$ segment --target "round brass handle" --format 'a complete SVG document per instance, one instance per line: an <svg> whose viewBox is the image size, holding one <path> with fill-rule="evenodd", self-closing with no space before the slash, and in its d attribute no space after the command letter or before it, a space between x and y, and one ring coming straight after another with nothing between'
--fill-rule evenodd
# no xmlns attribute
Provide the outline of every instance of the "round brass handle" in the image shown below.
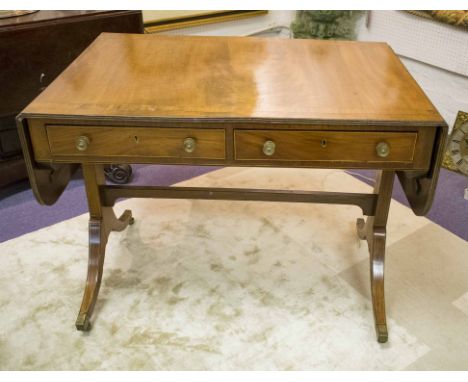
<svg viewBox="0 0 468 382"><path fill-rule="evenodd" d="M194 152L194 151L196 147L196 141L194 138L188 137L186 138L185 138L183 142L184 150L185 152L190 153Z"/></svg>
<svg viewBox="0 0 468 382"><path fill-rule="evenodd" d="M264 143L263 148L263 153L268 156L272 156L273 155L275 151L276 145L273 141L269 140L268 140Z"/></svg>
<svg viewBox="0 0 468 382"><path fill-rule="evenodd" d="M390 153L390 147L388 143L384 142L379 142L376 146L376 152L378 156L383 158L387 157Z"/></svg>
<svg viewBox="0 0 468 382"><path fill-rule="evenodd" d="M76 146L77 150L82 151L86 151L90 143L90 139L86 136L81 136L76 139Z"/></svg>

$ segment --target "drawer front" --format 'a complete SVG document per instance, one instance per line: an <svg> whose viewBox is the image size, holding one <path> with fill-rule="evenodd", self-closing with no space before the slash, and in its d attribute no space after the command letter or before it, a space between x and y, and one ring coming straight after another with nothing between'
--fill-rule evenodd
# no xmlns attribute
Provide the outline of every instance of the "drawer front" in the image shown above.
<svg viewBox="0 0 468 382"><path fill-rule="evenodd" d="M408 132L338 131L297 131L263 130L245 130L237 129L234 134L236 160L264 161L268 160L277 161L331 161L365 163L372 162L402 162L409 163L413 161L414 153L418 133Z"/></svg>
<svg viewBox="0 0 468 382"><path fill-rule="evenodd" d="M204 129L139 127L70 126L50 125L46 127L51 152L53 157L67 157L71 156L101 158L117 157L134 158L149 158L153 157L164 158L192 158L215 159L225 159L225 136L224 129Z"/></svg>

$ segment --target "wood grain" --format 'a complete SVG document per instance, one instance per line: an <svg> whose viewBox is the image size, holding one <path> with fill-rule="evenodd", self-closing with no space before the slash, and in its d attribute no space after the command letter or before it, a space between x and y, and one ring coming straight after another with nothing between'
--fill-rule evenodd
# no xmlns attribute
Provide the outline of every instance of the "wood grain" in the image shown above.
<svg viewBox="0 0 468 382"><path fill-rule="evenodd" d="M53 125L46 127L51 152L53 157L68 156L74 156L76 160L88 157L107 159L114 157L124 156L128 158L135 157L141 159L145 157L158 158L162 157L177 158L192 158L225 159L225 142L224 129L200 129L166 128L125 127L69 126ZM89 147L84 151L77 150L75 140L81 136L86 136L90 139ZM190 137L196 140L196 146L193 152L189 153L184 151L184 139Z"/></svg>
<svg viewBox="0 0 468 382"><path fill-rule="evenodd" d="M216 122L192 121L174 122L170 121L158 122L131 120L124 118L115 118L110 125L104 120L80 120L71 121L60 117L49 119L28 118L29 134L34 152L34 160L43 163L89 163L96 161L103 163L180 163L202 165L271 166L281 167L336 168L375 168L401 170L406 169L425 171L430 167L434 144L435 127L423 126L412 127L385 125L380 126L371 124L275 123ZM340 160L328 154L311 160L278 159L277 156L267 157L261 153L260 141L255 143L255 147L250 147L253 141L246 142L250 150L255 150L257 159L236 159L234 152L234 132L248 131L255 135L267 131L282 137L294 132L321 132L336 135L337 142L341 142L343 137L351 137L348 133L360 133L347 140L351 146L359 145L373 136L389 137L394 136L417 136L412 161L395 161L395 149L391 149L391 155L383 160L374 161L365 159L359 161L346 159ZM141 129L149 141L155 140L150 136L153 128L160 132L173 130L165 138L157 134L174 148L170 156L159 156L152 145L145 144L146 138L140 141L150 151L141 153L141 149L135 150L131 149L136 143L129 138L135 136L133 129ZM96 140L90 147L90 151L79 154L75 147L75 140L80 133L99 133L100 129L110 134L100 138L104 150L96 154ZM181 152L180 141L184 138L184 134L177 135L179 130L196 137L202 135L198 151L188 155ZM211 138L205 130L224 130L225 151L222 156L221 139L214 134ZM63 126L63 131L50 142L46 131L53 126ZM126 146L116 145L112 155L103 155L108 149L108 143L127 139ZM200 155L204 146L216 158ZM367 146L370 158L375 151L371 146ZM304 146L302 155L306 155L310 148ZM348 153L357 152L352 148L345 147ZM297 148L295 144L290 147L289 154L294 154L291 150ZM335 145L328 145L327 150L334 150ZM282 149L283 139L277 141ZM54 153L51 152L51 145L54 146ZM129 149L123 152L122 147Z"/></svg>
<svg viewBox="0 0 468 382"><path fill-rule="evenodd" d="M163 118L195 118L291 120L297 119L314 120L351 120L443 122L440 115L388 45L384 43L308 40L290 40L243 37L166 36L104 33L37 98L23 112L29 114L80 116Z"/></svg>
<svg viewBox="0 0 468 382"><path fill-rule="evenodd" d="M375 214L368 217L365 222L361 217L357 221L357 232L360 239L367 241L370 255L370 270L371 292L376 334L378 342L383 343L387 342L388 338L388 333L386 319L384 283L384 273L386 242L386 228L389 212L395 175L394 171L383 171L378 174L374 187L374 192L377 196Z"/></svg>
<svg viewBox="0 0 468 382"><path fill-rule="evenodd" d="M373 132L354 132L332 131L292 131L270 130L235 130L235 159L240 160L262 160L269 159L283 161L310 161L325 160L349 162L409 162L413 160L417 134L413 133ZM378 156L376 152L376 145L380 142L386 142L390 147L390 154L384 158ZM276 151L268 158L262 151L264 143L269 140L276 143Z"/></svg>
<svg viewBox="0 0 468 382"><path fill-rule="evenodd" d="M111 231L121 231L126 228L129 224L133 224L133 218L130 210L126 210L118 219L112 208L103 206L99 189L105 182L103 168L101 165L83 165L83 174L85 182L90 216L89 223L89 247L87 277L81 307L75 325L78 330L87 331L91 329L91 318L98 295L102 278L106 245Z"/></svg>

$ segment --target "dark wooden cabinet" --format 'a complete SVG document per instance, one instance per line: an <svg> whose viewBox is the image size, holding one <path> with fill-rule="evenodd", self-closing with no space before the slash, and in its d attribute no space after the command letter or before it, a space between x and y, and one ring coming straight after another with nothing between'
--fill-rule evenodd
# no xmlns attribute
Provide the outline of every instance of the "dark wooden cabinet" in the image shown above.
<svg viewBox="0 0 468 382"><path fill-rule="evenodd" d="M27 177L16 127L15 116L47 86L102 32L143 33L143 23L141 11L39 11L33 14L12 18L0 19L0 183L0 187Z"/></svg>

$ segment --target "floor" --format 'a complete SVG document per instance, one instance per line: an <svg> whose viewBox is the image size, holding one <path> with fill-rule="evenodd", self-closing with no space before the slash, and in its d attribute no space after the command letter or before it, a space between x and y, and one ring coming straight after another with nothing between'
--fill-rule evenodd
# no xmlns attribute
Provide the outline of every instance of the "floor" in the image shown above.
<svg viewBox="0 0 468 382"><path fill-rule="evenodd" d="M44 207L37 203L30 188L27 180L13 185L0 191L0 243L13 238L79 215L88 211L81 173L77 172L58 202L52 206ZM465 189L468 185L468 178L458 173L441 169L437 190L433 205L427 217L438 224L467 241L468 241L468 201L463 198ZM214 166L206 166L202 167L165 165L154 166L144 165L133 165L134 174L132 184L169 186L176 183L221 168ZM373 184L375 176L374 172L370 170L348 170L347 173L371 185ZM395 181L393 198L408 206L406 198L398 181Z"/></svg>
<svg viewBox="0 0 468 382"><path fill-rule="evenodd" d="M20 182L0 191L0 228L0 242L31 232L41 228L79 215L88 211L87 200L80 169L75 175L58 201L54 205L44 207L37 203L27 180ZM185 166L163 165L158 166L138 165L133 165L133 176L130 184L142 184L168 186L213 170L220 167L208 166Z"/></svg>
<svg viewBox="0 0 468 382"><path fill-rule="evenodd" d="M375 340L369 292L368 255L365 243L357 240L354 221L361 216L358 207L255 202L130 199L117 204L116 210L133 209L136 223L125 231L112 234L109 239L105 271L93 329L89 334L74 331L74 323L81 299L87 260L87 215L83 214L0 243L0 369L48 369L271 370L466 370L468 366L468 246L465 240L427 218L414 216L410 209L396 200L392 201L387 240L386 291L390 341L379 345ZM339 170L224 168L206 172L180 184L195 186L252 187L340 191L369 192L372 187L358 179L369 175L361 172L353 175Z"/></svg>

